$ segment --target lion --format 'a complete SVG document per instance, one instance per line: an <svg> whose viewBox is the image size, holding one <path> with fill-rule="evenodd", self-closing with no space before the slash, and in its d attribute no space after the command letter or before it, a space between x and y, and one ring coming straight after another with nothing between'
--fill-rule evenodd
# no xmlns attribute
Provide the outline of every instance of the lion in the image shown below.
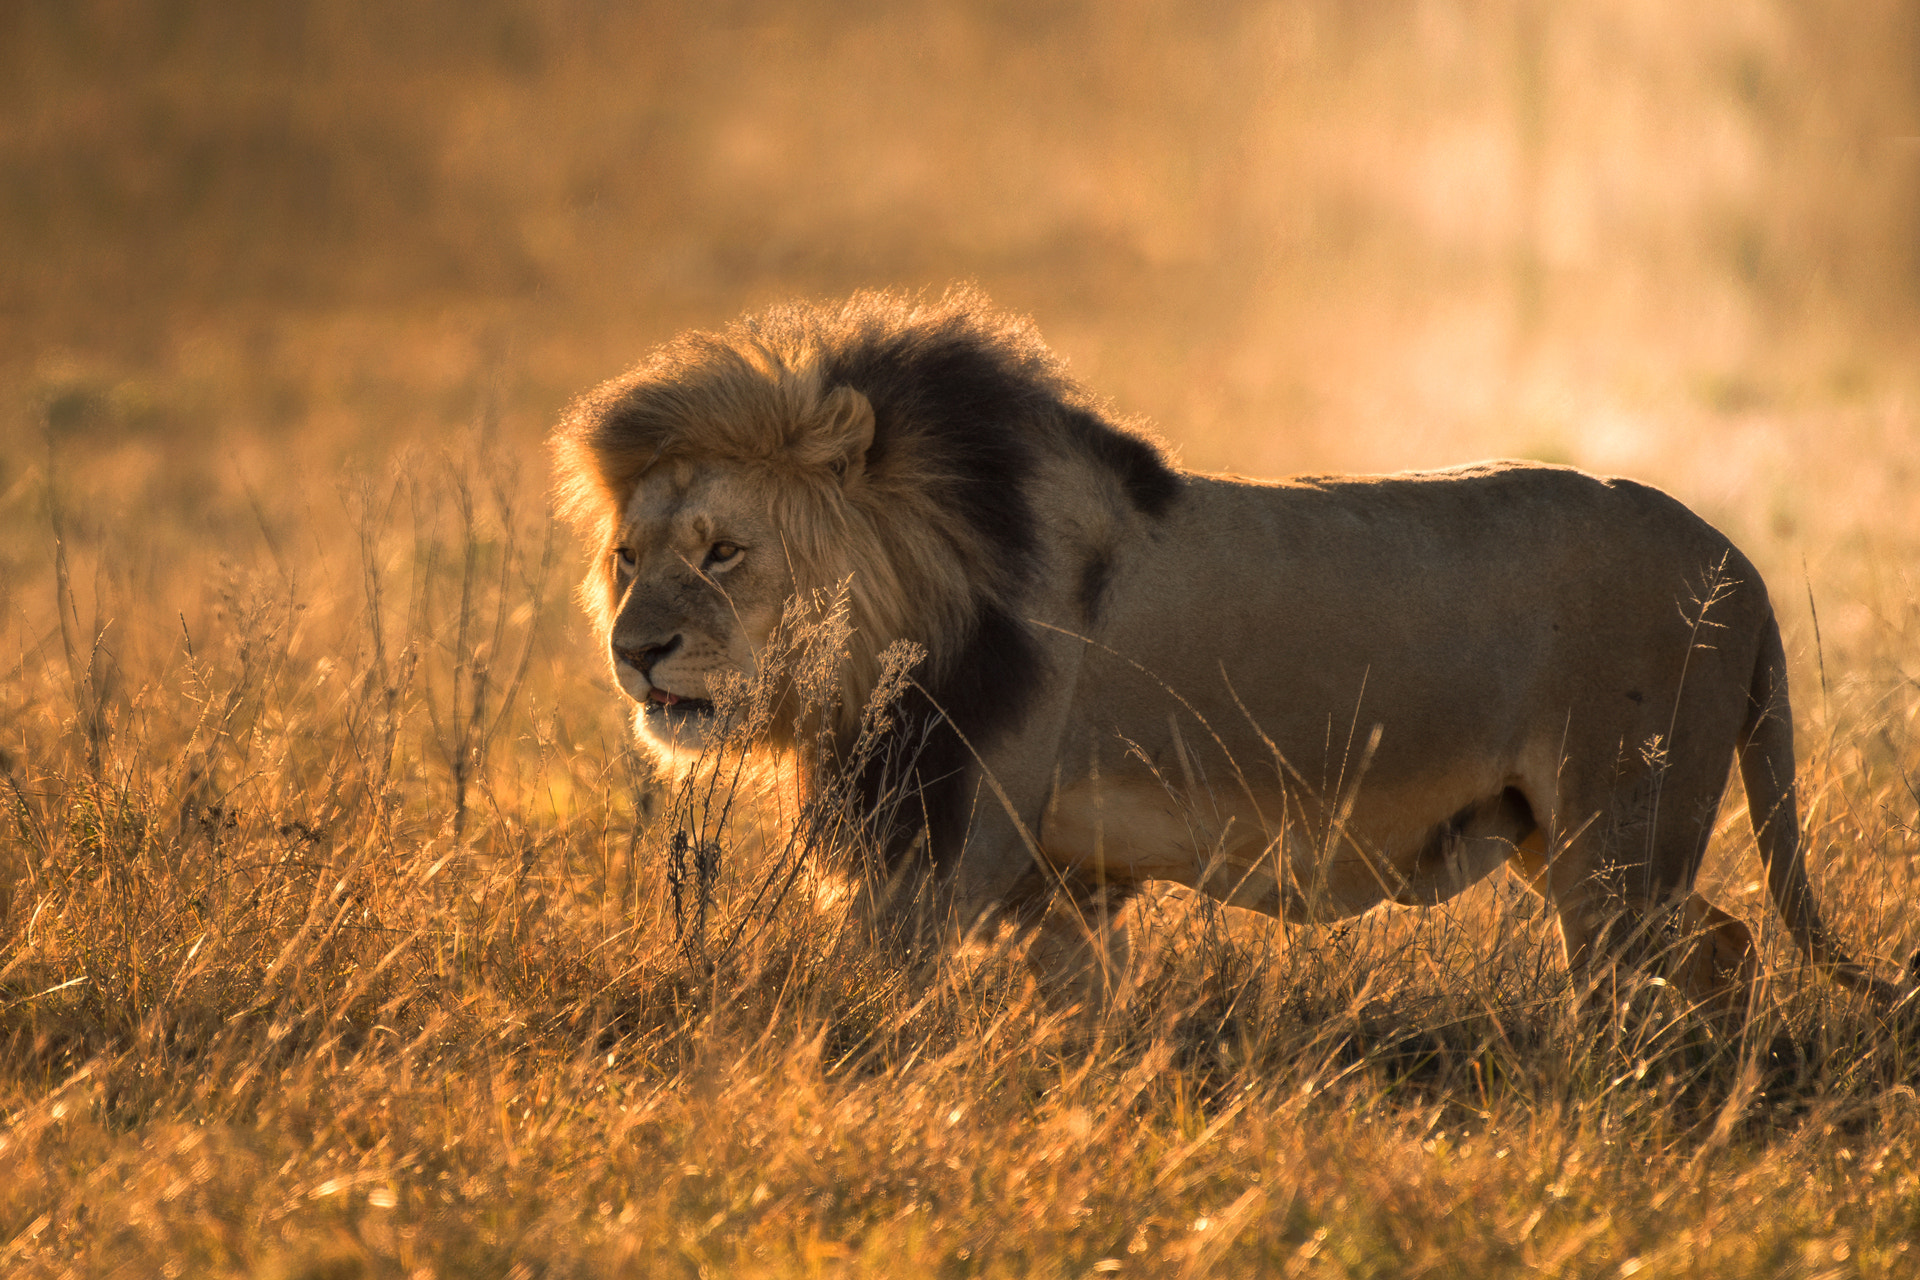
<svg viewBox="0 0 1920 1280"><path fill-rule="evenodd" d="M673 340L572 404L552 437L561 506L595 546L582 591L643 747L670 772L687 769L713 741L717 691L752 676L793 602L841 589L848 622L836 719L809 742L775 722L763 750L799 754L810 785L845 782L871 806L868 838L894 871L912 870L962 930L996 920L1030 930L1034 960L1070 988L1109 993L1126 944L1116 908L1149 884L1168 881L1286 921L1325 923L1385 904L1436 905L1504 865L1550 904L1567 960L1592 1000L1622 965L1656 965L1693 1000L1742 1009L1756 970L1750 930L1692 890L1735 758L1774 905L1804 955L1839 982L1889 1000L1894 990L1844 955L1810 892L1799 834L1785 652L1761 575L1728 539L1675 499L1647 485L1534 462L1496 461L1431 472L1259 481L1179 470L1140 426L1121 421L1073 381L1030 324L963 288L933 301L870 291L836 305L788 304ZM889 723L898 750L854 756L851 743L889 647L905 640L925 651Z"/></svg>

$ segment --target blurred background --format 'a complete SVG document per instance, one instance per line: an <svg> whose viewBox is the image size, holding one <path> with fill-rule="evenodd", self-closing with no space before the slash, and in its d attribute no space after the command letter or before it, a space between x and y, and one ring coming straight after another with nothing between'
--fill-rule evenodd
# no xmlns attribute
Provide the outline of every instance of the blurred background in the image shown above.
<svg viewBox="0 0 1920 1280"><path fill-rule="evenodd" d="M44 643L51 616L47 494L62 495L71 553L99 552L106 612L177 608L139 585L169 575L197 591L235 565L290 567L336 538L342 479L416 450L497 446L540 480L538 440L571 394L625 367L663 337L780 298L975 280L1003 305L1030 314L1084 382L1152 425L1191 466L1259 473L1416 467L1513 454L1632 473L1669 487L1750 547L1808 646L1805 596L1821 595L1827 645L1878 627L1884 652L1912 651L1920 476L1914 369L1920 298L1920 5L1910 0L1602 0L1574 7L1537 0L1199 0L626 4L597 0L11 0L0 11L0 520L0 592L25 648Z"/></svg>

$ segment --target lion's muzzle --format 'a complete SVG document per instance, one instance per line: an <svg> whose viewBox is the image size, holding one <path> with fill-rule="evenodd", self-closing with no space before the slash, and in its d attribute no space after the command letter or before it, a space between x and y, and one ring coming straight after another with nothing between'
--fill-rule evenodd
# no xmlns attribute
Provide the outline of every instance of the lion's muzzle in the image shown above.
<svg viewBox="0 0 1920 1280"><path fill-rule="evenodd" d="M616 677L623 691L641 706L642 714L649 717L660 716L669 721L714 714L714 704L709 698L675 693L654 682L653 675L658 664L682 649L684 636L676 635L664 643L634 645L616 640L610 642Z"/></svg>
<svg viewBox="0 0 1920 1280"><path fill-rule="evenodd" d="M675 635L664 642L639 644L627 643L616 637L609 642L616 678L625 693L636 702L646 703L656 691L651 677L656 665L683 647L683 636Z"/></svg>
<svg viewBox="0 0 1920 1280"><path fill-rule="evenodd" d="M618 639L612 641L610 647L616 663L633 667L644 677L649 675L656 664L679 649L684 641L682 636L676 635L663 643L636 645L624 643Z"/></svg>

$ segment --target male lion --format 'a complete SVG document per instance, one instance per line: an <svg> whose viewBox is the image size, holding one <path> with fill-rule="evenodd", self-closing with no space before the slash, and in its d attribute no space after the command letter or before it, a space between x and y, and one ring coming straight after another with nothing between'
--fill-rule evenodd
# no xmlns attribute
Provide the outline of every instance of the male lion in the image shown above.
<svg viewBox="0 0 1920 1280"><path fill-rule="evenodd" d="M775 724L769 750L797 750L815 783L837 771L872 803L870 839L897 867L922 867L963 928L993 916L1041 925L1035 952L1087 979L1084 923L1151 881L1178 881L1231 904L1307 922L1355 915L1381 903L1436 904L1506 864L1554 907L1569 962L1599 989L1616 961L1658 962L1690 996L1740 1006L1753 969L1748 929L1691 891L1735 754L1774 902L1803 952L1846 985L1889 993L1829 940L1802 866L1783 647L1756 569L1727 539L1675 500L1642 484L1543 465L1498 461L1438 472L1260 482L1182 472L1073 383L1030 325L961 290L935 303L864 293L837 307L786 305L674 340L573 404L553 437L563 506L598 547L584 591L645 748L673 770L709 746L717 682L753 674L790 601L843 587L850 623L839 717L815 746ZM892 721L896 749L849 764L852 738L887 645L905 639L926 652Z"/></svg>

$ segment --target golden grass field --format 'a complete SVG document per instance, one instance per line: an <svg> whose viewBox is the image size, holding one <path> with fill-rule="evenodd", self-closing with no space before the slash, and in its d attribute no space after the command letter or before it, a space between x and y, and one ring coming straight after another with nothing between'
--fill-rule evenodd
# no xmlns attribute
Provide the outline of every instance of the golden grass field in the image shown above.
<svg viewBox="0 0 1920 1280"><path fill-rule="evenodd" d="M571 595L583 551L549 520L542 437L568 398L675 331L781 297L973 281L1038 324L1086 383L1151 423L1189 465L1257 473L1414 467L1517 454L1632 474L1668 488L1733 536L1767 574L1788 636L1811 876L1832 921L1890 977L1920 943L1920 328L1920 11L1909 3L1469 3L721 4L710 12L568 0L383 5L21 0L0 10L0 1125L0 1274L11 1276L1920 1276L1920 1037L1803 970L1771 918L1742 804L1729 797L1704 883L1764 936L1767 983L1743 1033L1654 1001L1606 1027L1574 1020L1547 919L1504 874L1440 909L1292 930L1173 895L1143 911L1137 995L1092 1027L1059 1017L1006 944L905 963L838 912L831 866L810 866L777 907L753 894L783 842L778 796L738 816L723 843L699 965L671 874L678 805L628 750L619 699Z"/></svg>

